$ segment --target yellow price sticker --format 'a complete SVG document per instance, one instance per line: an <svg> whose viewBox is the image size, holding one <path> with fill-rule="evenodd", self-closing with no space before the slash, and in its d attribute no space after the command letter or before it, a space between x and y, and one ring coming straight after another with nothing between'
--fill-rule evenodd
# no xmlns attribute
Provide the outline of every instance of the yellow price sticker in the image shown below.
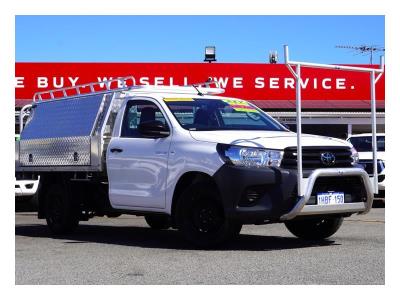
<svg viewBox="0 0 400 300"><path fill-rule="evenodd" d="M164 101L167 102L181 102L194 101L194 99L192 98L164 98Z"/></svg>
<svg viewBox="0 0 400 300"><path fill-rule="evenodd" d="M231 105L236 105L234 104L240 105L244 105L249 106L247 102L243 100L233 100L227 99L229 100L222 100L225 102Z"/></svg>
<svg viewBox="0 0 400 300"><path fill-rule="evenodd" d="M240 112L250 112L257 113L257 110L251 107L245 108L237 108L233 107L234 110Z"/></svg>
<svg viewBox="0 0 400 300"><path fill-rule="evenodd" d="M229 104L233 109L234 110L240 112L256 112L258 111L246 102L247 101L241 100L223 100L224 102Z"/></svg>

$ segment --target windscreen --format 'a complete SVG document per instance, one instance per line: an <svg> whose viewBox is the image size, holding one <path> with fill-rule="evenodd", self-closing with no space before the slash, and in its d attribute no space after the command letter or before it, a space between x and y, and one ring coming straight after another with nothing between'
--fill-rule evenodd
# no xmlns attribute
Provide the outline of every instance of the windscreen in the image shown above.
<svg viewBox="0 0 400 300"><path fill-rule="evenodd" d="M188 130L208 131L211 130L254 130L277 131L286 131L288 130L261 110L246 101L241 100L217 99L176 98L164 98L165 102L182 127Z"/></svg>
<svg viewBox="0 0 400 300"><path fill-rule="evenodd" d="M351 137L349 140L354 147L358 152L372 152L372 136L360 136L358 137ZM385 137L383 136L377 136L377 151L385 151Z"/></svg>

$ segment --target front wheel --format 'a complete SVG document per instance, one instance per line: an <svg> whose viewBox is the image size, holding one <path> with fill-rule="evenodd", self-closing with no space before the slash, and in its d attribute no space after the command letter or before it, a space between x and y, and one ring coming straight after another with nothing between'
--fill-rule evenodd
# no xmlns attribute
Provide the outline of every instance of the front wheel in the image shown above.
<svg viewBox="0 0 400 300"><path fill-rule="evenodd" d="M181 196L179 200L177 222L178 220L178 227L184 238L193 244L202 248L207 248L215 246L239 234L241 227L231 220L226 218L219 194L213 186L207 182L200 182L191 185Z"/></svg>
<svg viewBox="0 0 400 300"><path fill-rule="evenodd" d="M337 232L343 222L344 217L320 217L322 218L317 218L298 220L289 221L285 222L285 225L290 232L296 236L303 239L310 240L319 240L327 238L331 236Z"/></svg>

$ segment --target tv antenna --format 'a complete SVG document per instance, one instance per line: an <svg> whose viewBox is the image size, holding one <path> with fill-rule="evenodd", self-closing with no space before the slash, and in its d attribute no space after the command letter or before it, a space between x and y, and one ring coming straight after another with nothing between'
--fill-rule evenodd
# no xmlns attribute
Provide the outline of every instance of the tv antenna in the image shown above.
<svg viewBox="0 0 400 300"><path fill-rule="evenodd" d="M358 46L342 45L338 45L334 47L336 48L340 48L349 49L355 50L356 54L369 55L370 57L370 62L371 66L373 62L373 54L376 52L384 52L386 48L374 45L362 45Z"/></svg>

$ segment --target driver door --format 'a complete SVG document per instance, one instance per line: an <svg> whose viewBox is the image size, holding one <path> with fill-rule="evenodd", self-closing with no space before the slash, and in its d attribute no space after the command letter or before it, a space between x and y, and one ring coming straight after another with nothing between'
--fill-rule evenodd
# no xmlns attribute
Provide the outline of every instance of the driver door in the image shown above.
<svg viewBox="0 0 400 300"><path fill-rule="evenodd" d="M147 100L135 100L127 101L122 120L119 136L114 136L111 140L107 150L107 169L109 180L109 193L111 205L115 208L125 209L123 208L165 208L166 183L168 168L168 158L171 141L171 135L161 138L151 138L142 136L138 130L138 125L143 122L154 120L159 120L166 126L170 128L163 112L155 101Z"/></svg>

